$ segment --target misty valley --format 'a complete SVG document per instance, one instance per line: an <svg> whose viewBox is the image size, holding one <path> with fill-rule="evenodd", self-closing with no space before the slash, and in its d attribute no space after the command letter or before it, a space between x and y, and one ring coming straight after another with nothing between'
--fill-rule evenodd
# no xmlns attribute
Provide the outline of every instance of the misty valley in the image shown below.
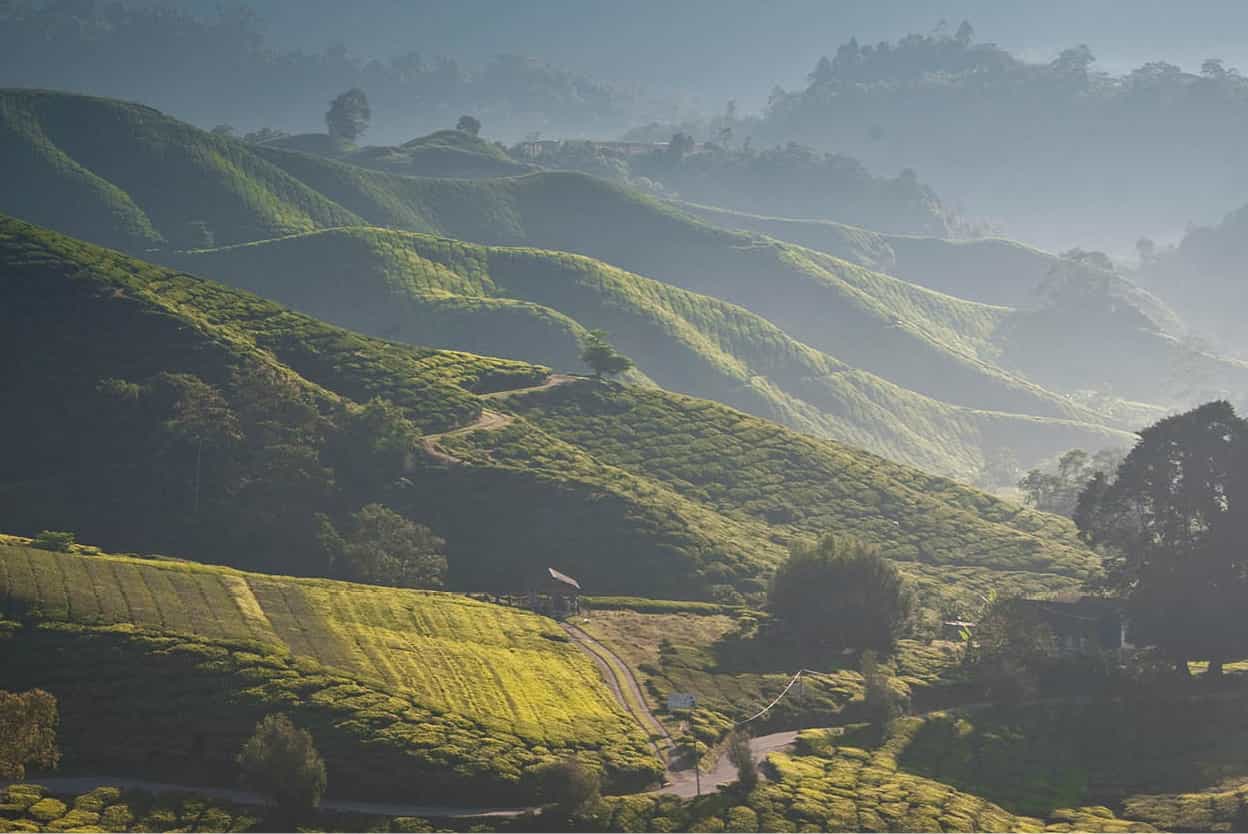
<svg viewBox="0 0 1248 834"><path fill-rule="evenodd" d="M683 4L306 1L0 0L0 832L301 831L433 832L1248 831L1248 155L1248 81L1233 64L1248 53L1248 10L1213 0L1159 5L1155 20L1116 0L1112 16L1063 0L1047 15L1027 3L696 0Z"/></svg>

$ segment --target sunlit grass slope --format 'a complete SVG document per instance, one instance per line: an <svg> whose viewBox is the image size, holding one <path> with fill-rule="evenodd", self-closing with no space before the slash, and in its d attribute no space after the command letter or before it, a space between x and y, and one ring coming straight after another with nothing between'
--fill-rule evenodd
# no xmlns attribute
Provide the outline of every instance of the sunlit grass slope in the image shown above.
<svg viewBox="0 0 1248 834"><path fill-rule="evenodd" d="M791 244L709 226L669 206L610 183L575 173L545 173L505 179L472 181L402 178L314 157L260 149L267 159L374 224L436 233L478 243L524 245L581 253L644 276L745 307L812 347L910 389L947 402L985 409L1088 420L1096 416L1069 401L994 365L997 349L989 338L1010 310L963 301Z"/></svg>
<svg viewBox="0 0 1248 834"><path fill-rule="evenodd" d="M730 517L763 522L794 534L851 533L879 544L889 557L930 565L1050 572L1080 578L1097 571L1097 559L1079 544L1072 524L1058 517L1021 508L962 485L835 443L801 436L711 402L635 388L562 387L512 398L512 406L543 430L586 449L602 461L655 480ZM468 447L479 441L467 436L455 444Z"/></svg>
<svg viewBox="0 0 1248 834"><path fill-rule="evenodd" d="M332 230L231 247L182 253L174 261L191 271L260 293L320 318L372 335L522 359L569 371L580 369L577 341L587 328L606 328L618 347L638 362L645 376L667 389L710 398L806 432L843 441L936 472L972 479L988 458L1004 448L1024 463L1033 463L1075 446L1096 447L1129 442L1127 435L1089 424L978 411L931 400L856 369L793 339L771 323L741 307L641 277L585 257L532 249L478 246L420 234L370 228Z"/></svg>
<svg viewBox="0 0 1248 834"><path fill-rule="evenodd" d="M90 644L107 635L174 635L208 646L220 646L221 671L259 688L248 693L280 709L291 683L304 705L289 704L324 721L323 710L336 711L336 730L356 739L355 756L367 760L369 744L380 744L404 755L413 770L450 766L472 777L516 781L527 767L562 750L600 751L604 764L633 780L655 771L639 727L617 707L594 667L553 622L521 611L446 594L255 574L191 563L94 554L53 554L10 541L0 544L0 596L7 616L68 639L78 633ZM26 635L20 632L4 642L3 653L20 658ZM88 751L74 743L79 769L108 751ZM306 659L316 663L298 683L286 680ZM38 669L28 668L26 685L44 685ZM72 728L84 719L63 706L62 712ZM48 670L54 692L64 671ZM75 624L86 631L51 627L53 623ZM95 717L106 718L106 702ZM154 675L147 685L161 686Z"/></svg>
<svg viewBox="0 0 1248 834"><path fill-rule="evenodd" d="M163 245L186 246L198 242L191 222L201 220L219 243L243 241L359 221L351 214L252 153L245 144L207 133L146 107L114 100L28 90L0 90L0 177L6 186L0 194L0 210L96 242L137 250Z"/></svg>

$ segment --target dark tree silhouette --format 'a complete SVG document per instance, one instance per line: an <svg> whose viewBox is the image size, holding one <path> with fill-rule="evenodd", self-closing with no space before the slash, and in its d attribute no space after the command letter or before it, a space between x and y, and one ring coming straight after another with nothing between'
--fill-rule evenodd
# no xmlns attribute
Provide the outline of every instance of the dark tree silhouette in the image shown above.
<svg viewBox="0 0 1248 834"><path fill-rule="evenodd" d="M271 714L264 717L237 757L243 782L250 787L272 798L281 812L291 820L304 816L318 805L326 787L326 772L324 763L309 732L296 727L285 714Z"/></svg>
<svg viewBox="0 0 1248 834"><path fill-rule="evenodd" d="M368 99L364 91L358 88L352 88L333 100L325 117L330 137L353 142L366 131L371 120L371 110Z"/></svg>
<svg viewBox="0 0 1248 834"><path fill-rule="evenodd" d="M25 779L25 766L55 767L61 758L56 741L56 730L59 718L56 699L46 691L34 689L23 693L0 691L0 779L20 781Z"/></svg>
<svg viewBox="0 0 1248 834"><path fill-rule="evenodd" d="M881 557L875 547L854 539L826 535L815 545L797 545L776 572L769 595L769 605L774 615L800 640L815 645L891 651L909 619L912 607L912 597L896 567Z"/></svg>
<svg viewBox="0 0 1248 834"><path fill-rule="evenodd" d="M476 118L470 115L462 115L458 120L456 124L456 130L470 134L474 136L478 136L482 126L480 121Z"/></svg>
<svg viewBox="0 0 1248 834"><path fill-rule="evenodd" d="M582 341L581 359L593 372L597 378L614 376L627 371L634 367L632 360L616 351L608 342L606 332L602 330L593 330L588 333Z"/></svg>
<svg viewBox="0 0 1248 834"><path fill-rule="evenodd" d="M1098 474L1080 497L1074 519L1086 541L1107 551L1107 588L1127 598L1133 640L1165 649L1181 674L1186 674L1188 659L1209 659L1211 674L1219 676L1224 658L1241 655L1248 646L1248 625L1242 615L1248 600L1248 554L1243 545L1248 529L1248 422L1238 416L1229 402L1217 401L1161 421L1140 433L1140 440L1118 469L1116 481Z"/></svg>

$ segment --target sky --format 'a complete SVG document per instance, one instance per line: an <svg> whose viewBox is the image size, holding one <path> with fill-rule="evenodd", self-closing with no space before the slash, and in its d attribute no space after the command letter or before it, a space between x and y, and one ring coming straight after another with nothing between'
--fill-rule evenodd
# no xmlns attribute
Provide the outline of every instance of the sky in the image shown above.
<svg viewBox="0 0 1248 834"><path fill-rule="evenodd" d="M929 33L943 22L952 31L965 18L974 25L979 40L990 41L1033 60L1047 60L1067 46L1088 42L1103 69L1120 73L1149 60L1165 59L1194 70L1205 57L1224 57L1230 66L1248 67L1248 2L1233 0L870 0L627 0L339 0L254 0L271 47L319 51L338 41L358 56L384 58L414 50L429 56L444 54L475 65L502 51L530 55L626 88L669 97L674 92L697 109L718 110L732 97L747 111L761 106L773 86L797 87L819 57L854 35L862 42L893 40L909 32ZM149 4L168 5L211 15L222 0L148 0Z"/></svg>

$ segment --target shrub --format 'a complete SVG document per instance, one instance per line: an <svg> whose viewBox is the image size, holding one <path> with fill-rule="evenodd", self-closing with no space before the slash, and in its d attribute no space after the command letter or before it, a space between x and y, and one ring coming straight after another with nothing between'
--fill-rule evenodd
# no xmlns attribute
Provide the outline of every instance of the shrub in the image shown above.
<svg viewBox="0 0 1248 834"><path fill-rule="evenodd" d="M29 816L41 822L47 823L64 816L68 809L65 803L52 797L48 797L40 800L27 809Z"/></svg>
<svg viewBox="0 0 1248 834"><path fill-rule="evenodd" d="M737 784L746 792L753 789L758 781L758 774L748 732L738 730L731 735L728 743L727 756L738 772Z"/></svg>
<svg viewBox="0 0 1248 834"><path fill-rule="evenodd" d="M569 817L586 812L600 801L600 777L598 773L589 769L576 758L568 758L560 761L550 762L538 766L533 770L538 783L538 795L543 802L551 803L556 811Z"/></svg>
<svg viewBox="0 0 1248 834"><path fill-rule="evenodd" d="M56 552L68 552L75 543L75 536L74 532L43 530L32 541L33 546L40 549Z"/></svg>
<svg viewBox="0 0 1248 834"><path fill-rule="evenodd" d="M254 734L247 742L238 756L238 760L244 781L254 789L272 797L281 811L291 815L303 814L318 806L326 786L325 766L309 732L295 727L287 716L279 713L266 716L257 726Z"/></svg>

